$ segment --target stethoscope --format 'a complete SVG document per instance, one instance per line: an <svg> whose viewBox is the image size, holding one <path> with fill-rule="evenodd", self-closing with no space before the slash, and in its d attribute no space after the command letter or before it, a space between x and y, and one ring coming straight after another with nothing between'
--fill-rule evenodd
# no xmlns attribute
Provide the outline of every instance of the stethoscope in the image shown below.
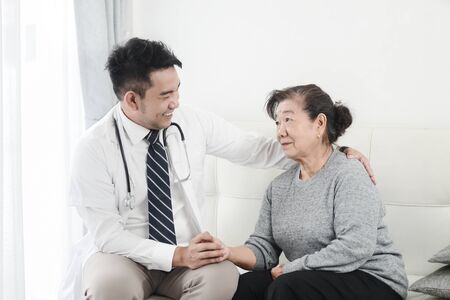
<svg viewBox="0 0 450 300"><path fill-rule="evenodd" d="M166 152L168 158L168 162L173 174L175 178L175 182L183 182L187 181L190 177L191 171L190 165L188 157L184 134L178 123L172 122L167 128L163 129L162 138L163 136L163 146ZM184 177L180 177L176 170L174 166L174 162L169 148L167 142L167 131L171 126L175 126L177 129L184 147L185 157L185 162L187 162L188 172ZM116 118L113 118L114 122L115 131L119 146L124 167L127 184L127 195L125 201L125 206L133 210L135 206L135 197L131 190L131 182L129 174L129 171L120 133Z"/></svg>

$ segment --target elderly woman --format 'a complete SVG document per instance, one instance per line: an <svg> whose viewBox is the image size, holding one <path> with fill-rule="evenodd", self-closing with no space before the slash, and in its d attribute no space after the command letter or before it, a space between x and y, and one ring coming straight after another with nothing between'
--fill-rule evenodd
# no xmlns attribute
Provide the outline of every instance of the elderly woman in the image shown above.
<svg viewBox="0 0 450 300"><path fill-rule="evenodd" d="M243 268L255 271L241 275L237 291L233 299L328 300L398 300L407 297L407 280L401 255L394 247L383 220L384 210L377 191L360 163L346 159L344 154L334 148L333 144L353 122L348 107L333 102L329 96L317 86L311 84L274 91L265 105L269 116L276 121L278 139L288 157L299 163L274 179L267 189L255 230L243 246L226 248L225 254L230 261ZM290 262L277 266L282 250Z"/></svg>

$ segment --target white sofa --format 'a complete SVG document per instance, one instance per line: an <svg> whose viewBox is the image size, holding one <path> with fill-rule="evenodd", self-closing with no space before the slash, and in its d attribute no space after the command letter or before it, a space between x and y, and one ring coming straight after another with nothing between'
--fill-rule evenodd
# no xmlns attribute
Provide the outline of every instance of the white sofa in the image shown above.
<svg viewBox="0 0 450 300"><path fill-rule="evenodd" d="M450 243L450 129L412 129L390 128L352 128L337 142L341 145L352 146L368 156L378 181L377 185L386 207L385 221L388 225L390 235L403 255L410 284L441 266L442 265L426 262L431 256ZM262 197L268 184L281 170L259 170L238 166L223 160L209 157L206 163L206 193L211 205L211 218L209 224L210 231L215 234L227 245L238 245L243 243L252 231L256 222ZM273 125L268 123L239 123L240 127L270 136L274 134ZM438 298L410 292L407 300L430 300ZM154 295L151 299L166 299Z"/></svg>

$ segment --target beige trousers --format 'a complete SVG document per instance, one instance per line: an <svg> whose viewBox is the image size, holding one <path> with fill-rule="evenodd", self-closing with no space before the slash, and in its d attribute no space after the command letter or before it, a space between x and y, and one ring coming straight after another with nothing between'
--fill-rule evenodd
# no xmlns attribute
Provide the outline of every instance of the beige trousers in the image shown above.
<svg viewBox="0 0 450 300"><path fill-rule="evenodd" d="M231 299L237 287L239 275L235 266L228 261L216 264L207 265L195 270L184 268L176 268L169 272L154 270L148 270L141 265L123 256L103 253L96 253L87 260L83 272L83 291L85 300L144 300L154 294L176 299L189 300L187 299L212 300Z"/></svg>

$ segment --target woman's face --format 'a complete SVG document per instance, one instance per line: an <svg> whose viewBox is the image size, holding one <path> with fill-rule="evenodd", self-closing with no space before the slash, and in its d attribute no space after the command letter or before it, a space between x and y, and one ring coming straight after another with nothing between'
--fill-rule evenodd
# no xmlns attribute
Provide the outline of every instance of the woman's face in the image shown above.
<svg viewBox="0 0 450 300"><path fill-rule="evenodd" d="M320 146L321 140L321 131L323 131L317 117L316 120L311 120L306 112L302 108L301 104L303 100L295 99L287 99L281 102L280 102L276 110L277 139L281 144L286 155L290 158L296 160L306 157Z"/></svg>

